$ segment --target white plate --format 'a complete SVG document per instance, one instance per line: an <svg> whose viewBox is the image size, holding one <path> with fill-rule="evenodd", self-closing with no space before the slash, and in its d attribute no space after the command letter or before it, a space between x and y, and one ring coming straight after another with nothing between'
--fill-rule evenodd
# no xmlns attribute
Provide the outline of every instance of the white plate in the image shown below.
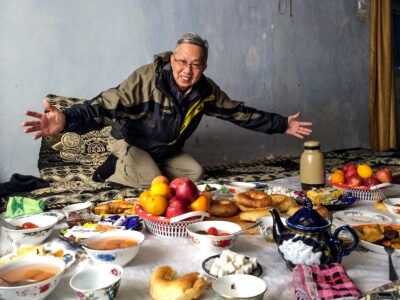
<svg viewBox="0 0 400 300"><path fill-rule="evenodd" d="M385 251L383 246L378 245L368 242L361 240L360 239L359 244L366 249L376 253L384 254L388 254ZM393 255L398 256L400 256L400 250L396 249L395 250L393 254Z"/></svg>
<svg viewBox="0 0 400 300"><path fill-rule="evenodd" d="M367 224L393 224L393 219L390 217L383 214L367 211L350 209L346 210L340 211L333 213L333 223L340 225L351 225L351 226Z"/></svg>
<svg viewBox="0 0 400 300"><path fill-rule="evenodd" d="M204 191L207 185L211 187L216 189L215 191L211 191L212 196L213 200L215 200L219 198L220 196L223 197L229 197L233 196L229 193L228 188L223 185L217 184L204 184L200 185L197 185L197 187L200 192Z"/></svg>
<svg viewBox="0 0 400 300"><path fill-rule="evenodd" d="M368 242L360 239L359 242L360 245L366 249L376 253L385 254L387 254L383 246ZM393 255L398 256L400 256L400 251L399 249L395 249L393 253ZM391 225L391 227L397 230L400 230L400 226L398 225ZM354 227L357 228L357 226Z"/></svg>
<svg viewBox="0 0 400 300"><path fill-rule="evenodd" d="M46 250L47 255L55 255L56 253L57 252L62 251L62 257L60 256L56 256L58 257L64 261L66 265L66 268L68 268L76 261L75 252L70 250L66 248L60 243L51 242L49 243L44 244L45 252ZM0 258L1 263L6 263L11 261L15 255L14 253L10 253ZM33 253L27 255L31 256L36 255Z"/></svg>

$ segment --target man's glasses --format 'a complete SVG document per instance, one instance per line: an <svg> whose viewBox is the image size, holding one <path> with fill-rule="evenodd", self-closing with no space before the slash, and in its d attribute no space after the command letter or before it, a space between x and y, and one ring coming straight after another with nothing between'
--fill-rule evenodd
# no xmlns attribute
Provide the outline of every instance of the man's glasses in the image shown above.
<svg viewBox="0 0 400 300"><path fill-rule="evenodd" d="M188 65L191 69L196 70L201 70L203 68L204 64L202 63L189 63L185 60L180 60L175 58L175 55L174 57L174 61L182 68L186 68Z"/></svg>

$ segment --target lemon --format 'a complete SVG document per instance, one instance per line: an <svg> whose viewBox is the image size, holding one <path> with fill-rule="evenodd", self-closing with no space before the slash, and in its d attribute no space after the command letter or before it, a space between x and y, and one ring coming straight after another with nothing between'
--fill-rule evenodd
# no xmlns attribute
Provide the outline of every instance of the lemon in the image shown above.
<svg viewBox="0 0 400 300"><path fill-rule="evenodd" d="M357 166L357 172L360 177L364 179L370 178L373 174L373 170L372 169L369 165L365 164L361 164Z"/></svg>
<svg viewBox="0 0 400 300"><path fill-rule="evenodd" d="M163 182L158 182L151 185L150 189L150 193L152 196L156 195L160 195L169 198L171 195L171 190L168 184L167 184Z"/></svg>

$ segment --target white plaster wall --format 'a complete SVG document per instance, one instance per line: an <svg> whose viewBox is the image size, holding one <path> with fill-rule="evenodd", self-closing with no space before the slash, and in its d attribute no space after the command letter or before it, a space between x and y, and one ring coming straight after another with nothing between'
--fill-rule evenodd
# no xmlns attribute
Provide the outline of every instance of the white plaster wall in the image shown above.
<svg viewBox="0 0 400 300"><path fill-rule="evenodd" d="M0 0L0 181L7 181L13 173L38 175L37 164L40 141L33 141L31 135L24 134L20 124L25 118L22 112L27 109L42 110L42 98L49 93L78 97L91 98L103 90L120 83L137 67L151 61L153 54L173 48L178 37L188 31L195 31L210 41L209 65L206 74L215 80L232 98L246 101L248 105L286 115L301 111L304 119L314 121L314 134L310 137L321 141L323 150L354 147L368 147L368 45L369 23L356 17L356 1L342 0L293 0L292 15L278 11L278 0L20 0ZM286 135L269 136L244 130L226 122L205 117L199 129L185 148L205 164L243 160L274 154L286 154L301 155L303 141Z"/></svg>

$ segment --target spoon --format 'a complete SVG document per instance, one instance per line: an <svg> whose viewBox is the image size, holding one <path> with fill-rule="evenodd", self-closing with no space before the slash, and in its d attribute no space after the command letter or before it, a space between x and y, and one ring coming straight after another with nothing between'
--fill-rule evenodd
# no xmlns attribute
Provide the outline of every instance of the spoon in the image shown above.
<svg viewBox="0 0 400 300"><path fill-rule="evenodd" d="M233 233L230 235L237 235L249 230L254 228L260 225L261 224L263 223L260 221L258 222L257 222L254 224L239 231Z"/></svg>
<svg viewBox="0 0 400 300"><path fill-rule="evenodd" d="M6 221L1 217L0 218L0 226L8 229L15 230L16 228L16 227L10 224L10 223Z"/></svg>
<svg viewBox="0 0 400 300"><path fill-rule="evenodd" d="M395 249L391 247L387 246L384 246L384 248L388 255L389 263L389 279L392 281L398 280L398 277L395 268L394 268L391 256L393 253Z"/></svg>
<svg viewBox="0 0 400 300"><path fill-rule="evenodd" d="M7 286L23 286L36 283L38 281L34 279L25 279L19 280L12 282L9 281L3 278L0 278L0 285L3 282L7 284Z"/></svg>

